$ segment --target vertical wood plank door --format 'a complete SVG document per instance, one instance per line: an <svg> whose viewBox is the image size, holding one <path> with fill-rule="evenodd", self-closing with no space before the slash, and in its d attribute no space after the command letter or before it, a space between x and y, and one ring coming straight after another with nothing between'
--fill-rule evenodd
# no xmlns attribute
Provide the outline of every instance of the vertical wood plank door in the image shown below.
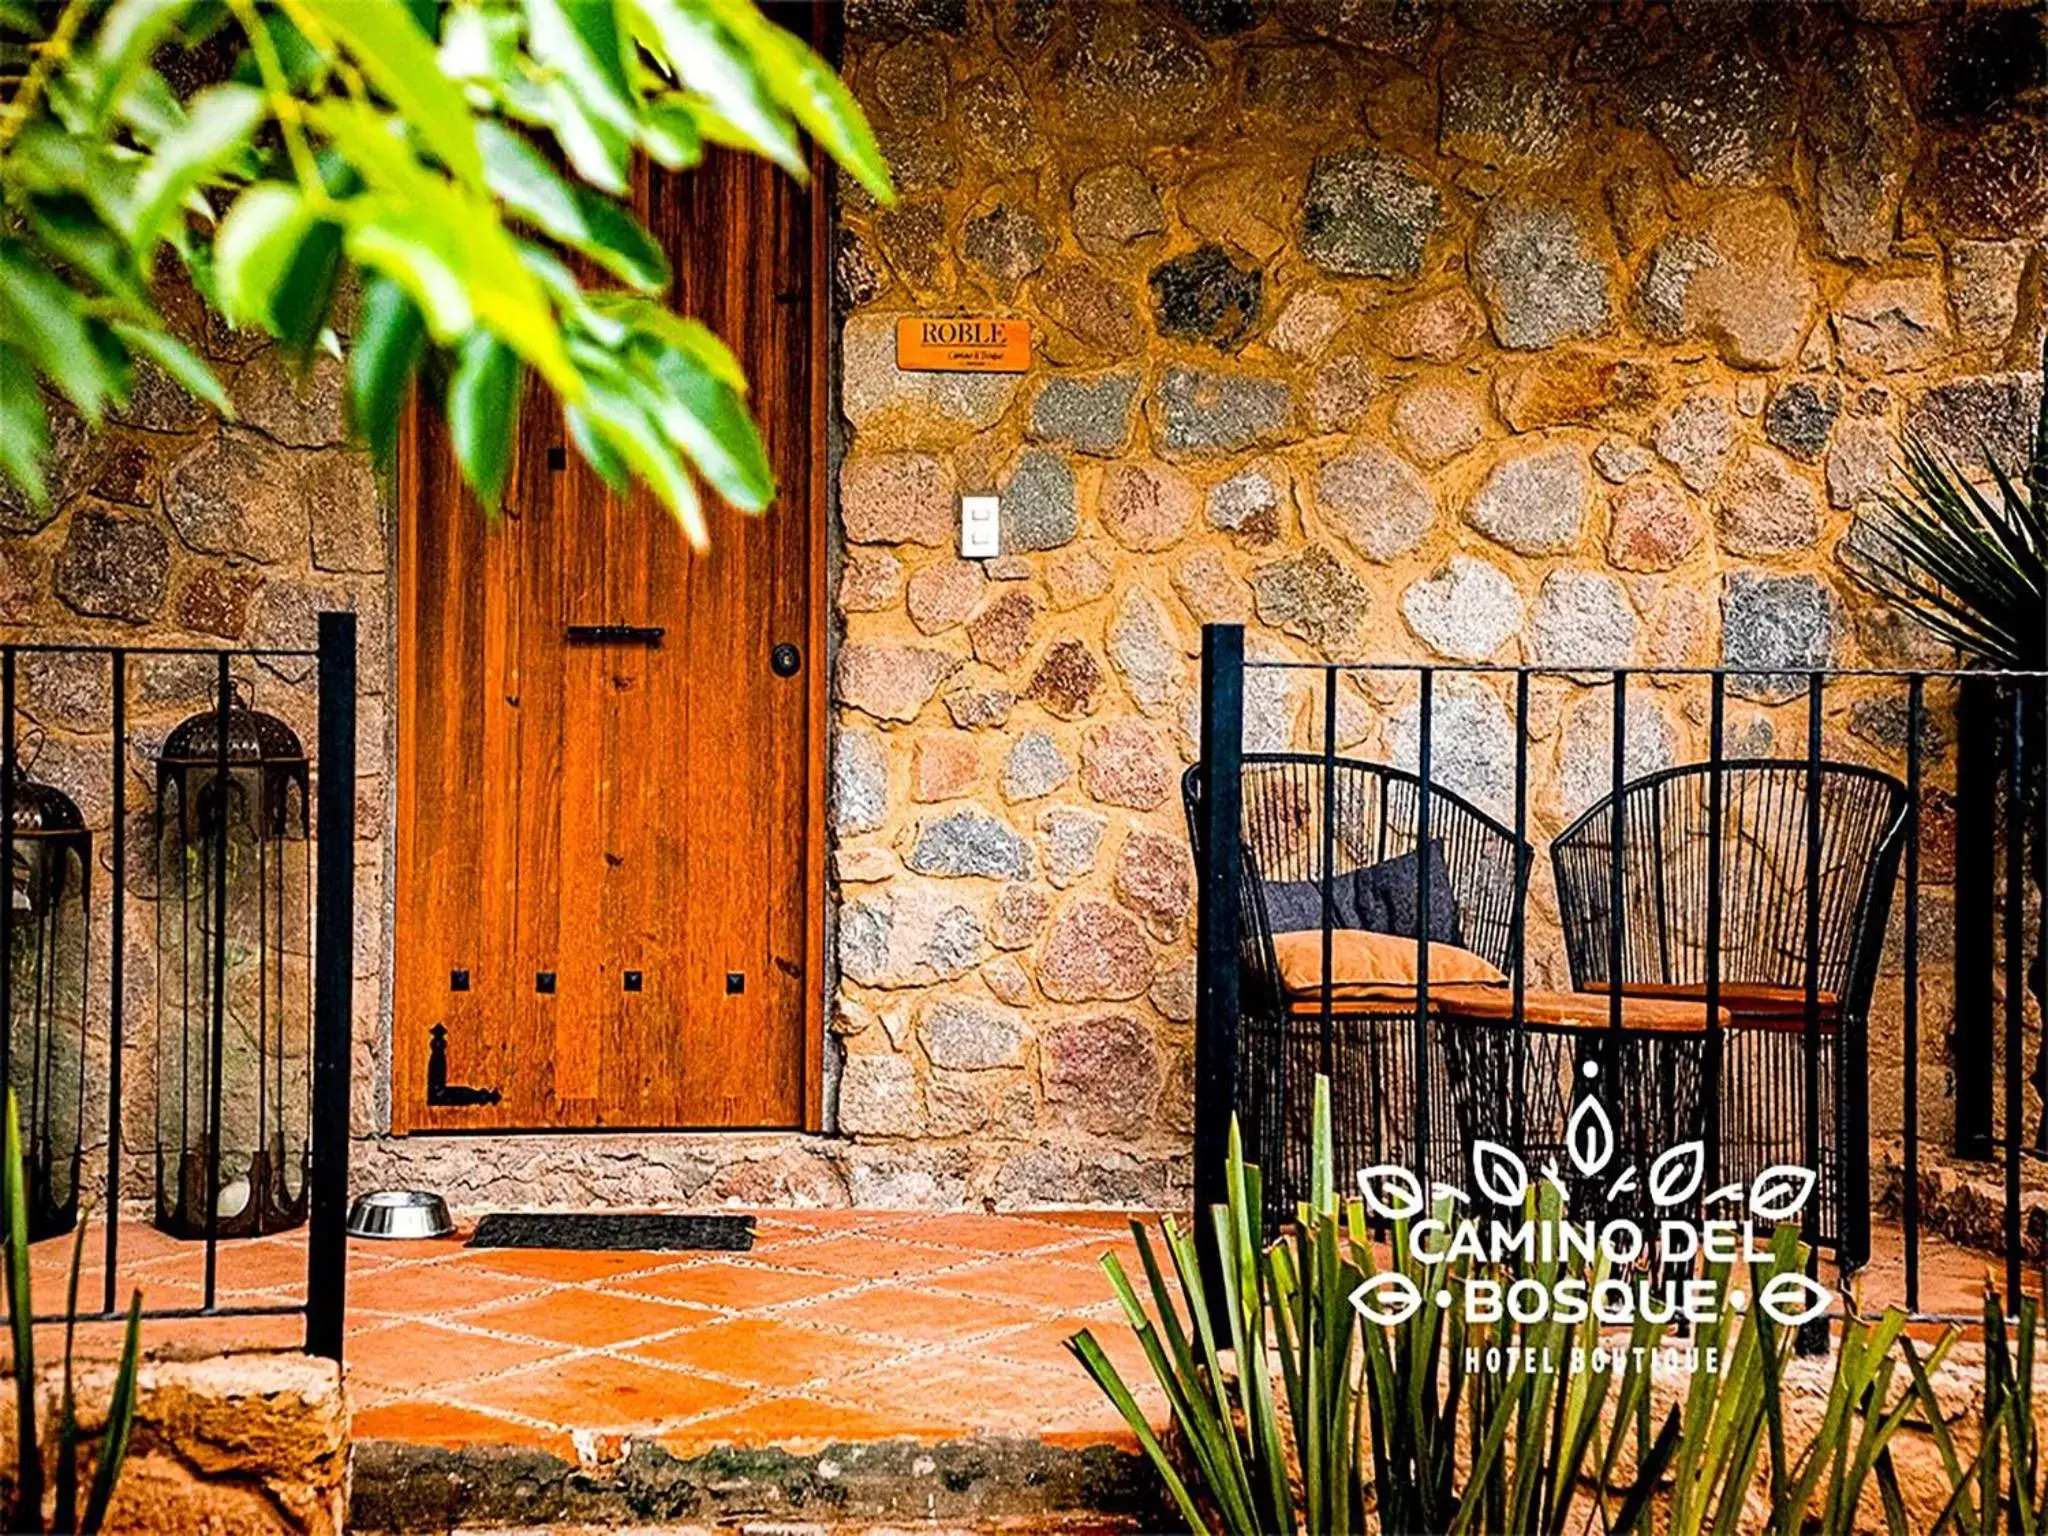
<svg viewBox="0 0 2048 1536"><path fill-rule="evenodd" d="M437 410L418 404L400 444L399 754L393 1129L816 1128L820 1109L823 721L822 562L825 218L820 195L757 159L716 150L693 172L643 174L634 200L675 266L675 306L707 322L739 355L779 482L777 502L759 519L711 503L712 547L694 552L671 517L645 492L616 496L577 457L552 399L528 390L503 517L490 520L461 487Z"/></svg>

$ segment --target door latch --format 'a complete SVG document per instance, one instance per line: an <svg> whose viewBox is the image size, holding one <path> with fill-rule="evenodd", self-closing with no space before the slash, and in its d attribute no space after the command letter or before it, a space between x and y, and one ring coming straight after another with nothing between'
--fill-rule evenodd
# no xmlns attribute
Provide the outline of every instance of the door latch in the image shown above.
<svg viewBox="0 0 2048 1536"><path fill-rule="evenodd" d="M639 644L658 647L666 631L662 626L643 626L624 624L572 624L565 627L565 640L571 644Z"/></svg>
<svg viewBox="0 0 2048 1536"><path fill-rule="evenodd" d="M435 1107L478 1107L498 1104L501 1099L500 1091L449 1083L445 1025L437 1023L430 1031L430 1052L427 1067L426 1104Z"/></svg>

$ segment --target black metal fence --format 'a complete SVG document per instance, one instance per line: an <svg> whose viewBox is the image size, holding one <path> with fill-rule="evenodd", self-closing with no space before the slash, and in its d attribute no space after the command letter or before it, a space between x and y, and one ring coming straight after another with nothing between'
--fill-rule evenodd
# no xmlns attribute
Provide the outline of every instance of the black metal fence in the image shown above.
<svg viewBox="0 0 2048 1536"><path fill-rule="evenodd" d="M308 1225L304 1300L224 1300L219 1267L225 1239L221 1206L222 1116L235 1114L222 1066L227 989L216 980L202 992L213 1042L212 1102L196 1158L205 1165L197 1244L204 1256L194 1305L155 1306L144 1286L145 1319L304 1317L307 1350L339 1361L343 1340L355 913L357 627L353 612L320 613L312 650L19 643L0 647L0 866L16 872L16 898L0 903L0 1022L16 1019L15 924L31 920L21 911L17 792L46 741L22 729L34 711L35 680L49 673L70 679L73 695L63 706L65 789L94 808L86 817L107 895L92 904L90 923L106 925L105 964L86 971L85 1018L97 1052L80 1057L80 1092L101 1095L95 1108L104 1143L82 1148L94 1196L84 1203L101 1230L94 1236L97 1298L82 1319L117 1320L131 1271L124 1269L122 1213L141 1204L154 1160L155 1198L164 1181L163 1162L192 1148L130 1148L124 1135L133 1107L124 1103L131 1033L163 1022L135 1020L136 905L163 897L159 847L135 848L150 808L136 817L132 779L154 767L148 722L137 723L131 672L163 668L182 679L179 697L220 721L207 735L218 760L195 775L212 815L199 818L209 844L194 851L218 872L229 865L229 717L258 679L313 727L308 993L303 1190ZM224 969L232 931L221 895L203 917L215 965ZM14 1081L12 1027L0 1029L0 1081Z"/></svg>
<svg viewBox="0 0 2048 1536"><path fill-rule="evenodd" d="M1900 1301L1917 1316L1941 1316L1923 1305L1923 1179L1930 1156L1997 1169L2004 1290L2015 1304L2043 1238L2026 1220L2027 1165L2048 1157L2048 1057L2040 1030L2043 674L1956 670L1340 664L1247 660L1241 627L1204 629L1199 757L1185 787L1198 872L1195 1194L1198 1208L1224 1198L1224 1147L1233 1114L1267 1169L1270 1220L1288 1214L1307 1170L1308 1077L1333 1075L1340 1164L1393 1158L1439 1178L1475 1135L1555 1148L1535 1123L1569 1111L1579 1068L1629 1085L1621 1135L1668 1139L1694 1126L1708 1151L1710 1188L1784 1160L1817 1170L1817 1192L1801 1213L1808 1238L1851 1274L1872 1259L1872 1207L1897 1224ZM1338 939L1359 877L1395 869L1412 890L1413 967L1390 991L1347 980ZM1462 943L1497 963L1506 983L1482 994L1431 974L1438 915ZM1886 1153L1888 1179L1873 1189L1873 1151Z"/></svg>

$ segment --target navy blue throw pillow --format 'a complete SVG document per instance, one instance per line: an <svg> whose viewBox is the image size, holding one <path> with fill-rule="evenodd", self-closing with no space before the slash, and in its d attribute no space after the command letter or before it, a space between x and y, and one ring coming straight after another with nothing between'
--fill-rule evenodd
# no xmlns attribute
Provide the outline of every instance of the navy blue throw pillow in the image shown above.
<svg viewBox="0 0 2048 1536"><path fill-rule="evenodd" d="M1359 925L1366 930L1419 938L1418 899L1419 860L1415 852L1410 853L1356 870L1353 876L1353 906ZM1433 942L1463 947L1462 925L1441 842L1433 840L1428 844L1429 878L1427 937Z"/></svg>
<svg viewBox="0 0 2048 1536"><path fill-rule="evenodd" d="M1323 925L1322 891L1320 881L1263 882L1262 890L1271 932L1320 931ZM1332 929L1356 929L1364 927L1355 903L1355 889L1352 875L1333 875L1331 883Z"/></svg>

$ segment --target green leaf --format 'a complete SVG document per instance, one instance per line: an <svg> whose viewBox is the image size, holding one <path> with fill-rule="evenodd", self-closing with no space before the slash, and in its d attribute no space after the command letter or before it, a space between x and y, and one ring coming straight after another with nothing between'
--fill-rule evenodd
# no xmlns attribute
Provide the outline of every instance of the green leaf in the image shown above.
<svg viewBox="0 0 2048 1536"><path fill-rule="evenodd" d="M178 212L188 194L206 183L245 151L255 130L266 114L264 94L246 86L226 84L200 91L187 103L187 121L179 130L163 137L137 181L124 231L131 245L140 253L152 252L167 222Z"/></svg>
<svg viewBox="0 0 2048 1536"><path fill-rule="evenodd" d="M0 473L13 483L38 509L48 506L48 496L41 469L49 450L49 433L46 404L33 372L11 348L0 346Z"/></svg>
<svg viewBox="0 0 2048 1536"><path fill-rule="evenodd" d="M34 1366L34 1307L30 1277L27 1200L18 1101L11 1085L6 1092L4 1132L0 1132L0 1201L5 1201L5 1286L13 1350L12 1370L15 1379L18 1447L14 1510L7 1526L17 1530L42 1523L42 1462L37 1425L36 1374Z"/></svg>
<svg viewBox="0 0 2048 1536"><path fill-rule="evenodd" d="M579 250L644 291L660 291L669 281L669 268L660 248L630 213L599 193L566 184L526 140L498 123L486 122L479 127L490 187L512 211L543 232Z"/></svg>
<svg viewBox="0 0 2048 1536"><path fill-rule="evenodd" d="M388 279L374 275L366 280L358 312L349 360L348 406L351 428L367 444L379 469L388 472L394 462L399 423L411 378L424 346L424 326L420 312L399 286Z"/></svg>
<svg viewBox="0 0 2048 1536"><path fill-rule="evenodd" d="M894 191L885 163L864 115L835 73L800 39L766 21L750 0L706 0L711 7L754 56L768 88L839 164L848 170L879 203L894 203Z"/></svg>
<svg viewBox="0 0 2048 1536"><path fill-rule="evenodd" d="M0 338L34 369L52 381L93 424L98 422L108 401L118 395L122 381L105 359L87 321L81 297L17 242L0 240Z"/></svg>
<svg viewBox="0 0 2048 1536"><path fill-rule="evenodd" d="M29 38L41 38L43 34L40 18L31 0L0 0L0 26Z"/></svg>
<svg viewBox="0 0 2048 1536"><path fill-rule="evenodd" d="M626 70L626 50L613 0L526 0L529 51L536 61L559 75L597 118L628 137L637 129L639 114L637 99Z"/></svg>
<svg viewBox="0 0 2048 1536"><path fill-rule="evenodd" d="M121 100L138 74L146 68L157 47L190 6L190 0L114 0L94 37L89 54L81 60L78 73L87 86L87 106L95 124L104 124L108 112Z"/></svg>
<svg viewBox="0 0 2048 1536"><path fill-rule="evenodd" d="M316 219L295 185L265 181L245 189L224 218L213 242L213 266L217 297L223 314L232 323L274 329L274 298L285 274Z"/></svg>
<svg viewBox="0 0 2048 1536"><path fill-rule="evenodd" d="M478 334L463 345L447 394L447 412L452 445L465 478L487 509L495 513L501 507L518 415L518 400L524 371L515 352L488 334Z"/></svg>
<svg viewBox="0 0 2048 1536"><path fill-rule="evenodd" d="M565 401L572 403L582 394L583 381L570 362L545 291L522 257L520 246L503 226L494 204L420 165L405 148L388 118L359 104L327 100L311 111L310 118L379 195L350 198L342 207L349 221L348 250L359 261L383 270L405 285L425 314L431 333L447 344L463 339L473 323L482 323L521 354Z"/></svg>
<svg viewBox="0 0 2048 1536"><path fill-rule="evenodd" d="M342 265L343 235L339 225L323 220L309 230L284 272L272 297L271 312L280 342L293 359L304 364L327 331L327 323Z"/></svg>
<svg viewBox="0 0 2048 1536"><path fill-rule="evenodd" d="M664 251L628 208L586 187L571 189L588 235L576 243L578 248L623 279L646 292L657 293L666 288L672 275Z"/></svg>
<svg viewBox="0 0 2048 1536"><path fill-rule="evenodd" d="M664 347L653 356L650 373L659 405L656 415L667 434L686 451L694 465L727 501L746 511L764 511L775 492L775 479L764 446L740 396L682 352Z"/></svg>
<svg viewBox="0 0 2048 1536"><path fill-rule="evenodd" d="M131 1294L120 1361L108 1412L107 1425L87 1505L79 1525L79 1536L97 1536L103 1526L106 1513L130 1445L136 1417L139 1367L142 1297L139 1289Z"/></svg>
<svg viewBox="0 0 2048 1536"><path fill-rule="evenodd" d="M438 159L470 190L481 193L486 183L471 112L458 87L440 70L433 43L420 29L410 12L393 0L281 0L287 12L309 37L324 36L346 49L403 121L415 129Z"/></svg>
<svg viewBox="0 0 2048 1536"><path fill-rule="evenodd" d="M806 171L801 148L791 127L764 87L753 59L713 17L703 0L622 0L638 41L665 64L679 83L703 97L708 111L698 110L696 123L706 138L750 148L800 177Z"/></svg>
<svg viewBox="0 0 2048 1536"><path fill-rule="evenodd" d="M463 278L444 259L441 250L408 232L408 221L394 209L389 217L373 217L367 198L352 206L353 218L346 237L347 253L362 267L384 274L403 288L423 312L428 328L438 341L451 342L467 334L477 322Z"/></svg>
<svg viewBox="0 0 2048 1536"><path fill-rule="evenodd" d="M231 400L206 363L178 339L158 329L116 320L111 328L124 342L150 359L195 397L221 415L232 419L235 413Z"/></svg>

